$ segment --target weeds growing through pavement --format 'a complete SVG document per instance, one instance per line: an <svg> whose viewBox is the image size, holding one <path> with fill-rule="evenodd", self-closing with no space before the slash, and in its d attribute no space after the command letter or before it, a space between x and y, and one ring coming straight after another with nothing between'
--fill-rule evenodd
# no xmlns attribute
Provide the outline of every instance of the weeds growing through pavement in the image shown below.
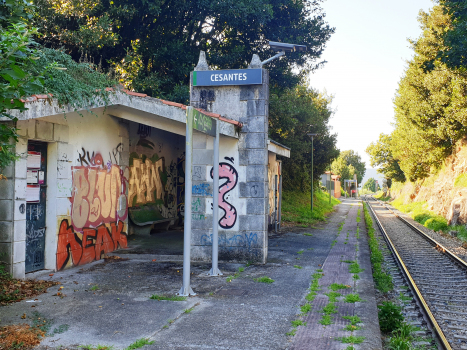
<svg viewBox="0 0 467 350"><path fill-rule="evenodd" d="M142 338L137 340L125 349L126 350L133 350L141 348L145 346L146 345L151 345L155 342L154 341L150 341L146 338Z"/></svg>
<svg viewBox="0 0 467 350"><path fill-rule="evenodd" d="M294 265L294 268L301 269L304 267L298 265Z"/></svg>
<svg viewBox="0 0 467 350"><path fill-rule="evenodd" d="M353 294L348 294L344 297L344 301L347 303L352 303L359 302L363 301L357 293Z"/></svg>
<svg viewBox="0 0 467 350"><path fill-rule="evenodd" d="M334 283L332 284L328 287L328 288L332 290L332 291L336 291L342 289L346 289L351 288L351 286L342 284Z"/></svg>
<svg viewBox="0 0 467 350"><path fill-rule="evenodd" d="M254 278L254 281L264 283L270 284L274 282L274 280L266 276L258 278Z"/></svg>

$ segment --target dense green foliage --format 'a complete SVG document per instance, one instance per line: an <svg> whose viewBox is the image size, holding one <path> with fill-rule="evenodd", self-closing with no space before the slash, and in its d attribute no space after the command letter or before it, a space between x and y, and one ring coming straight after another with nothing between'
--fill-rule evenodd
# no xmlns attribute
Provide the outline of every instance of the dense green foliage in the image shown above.
<svg viewBox="0 0 467 350"><path fill-rule="evenodd" d="M379 184L377 184L376 180L373 178L369 178L365 183L363 186L363 189L366 189L371 191L372 192L377 192L380 188Z"/></svg>
<svg viewBox="0 0 467 350"><path fill-rule="evenodd" d="M311 192L295 191L283 191L282 214L282 221L289 222L298 223L306 227L316 222L325 220L327 214L332 212L334 206L341 202L333 197L331 197L331 203L329 203L329 194L321 191L316 191L314 198L314 208L312 213L311 208Z"/></svg>
<svg viewBox="0 0 467 350"><path fill-rule="evenodd" d="M387 293L393 289L393 284L391 275L390 275L383 270L382 265L383 261L384 261L382 253L379 248L379 244L375 234L373 220L369 212L368 208L368 204L365 203L363 209L364 207L364 217L369 239L369 245L371 253L370 259L372 264L373 276L376 288L382 293Z"/></svg>
<svg viewBox="0 0 467 350"><path fill-rule="evenodd" d="M381 305L377 305L379 310L378 313L380 328L383 333L388 333L392 332L396 330L402 326L404 320L404 316L402 314L402 308L394 303L385 301Z"/></svg>
<svg viewBox="0 0 467 350"><path fill-rule="evenodd" d="M442 33L445 45L445 49L439 52L438 53L438 57L451 68L463 68L467 67L467 59L465 49L467 46L467 4L465 1L453 0L439 0L439 1L452 18L452 22L450 27Z"/></svg>
<svg viewBox="0 0 467 350"><path fill-rule="evenodd" d="M356 174L357 176L357 182L361 183L365 173L365 162L361 161L360 155L352 150L348 150L340 152L340 153L338 158L332 162L331 167L332 172L341 176L341 184L345 180L349 179L353 179L353 175Z"/></svg>
<svg viewBox="0 0 467 350"><path fill-rule="evenodd" d="M434 231L447 231L448 229L447 220L443 216L435 214L435 213L425 208L428 206L425 202L412 202L408 204L404 204L403 197L399 197L399 198L390 203L399 210L410 215L413 219L426 227Z"/></svg>
<svg viewBox="0 0 467 350"><path fill-rule="evenodd" d="M28 17L27 11L28 3L15 0L7 0L0 8L0 116L10 119L11 123L0 123L0 180L4 177L2 173L3 169L16 159L13 141L17 141L15 123L17 119L11 116L11 110L16 109L21 111L26 109L20 97L42 92L43 88L43 77L45 66L39 67L32 73L28 68L35 65L35 60L37 53L33 36L36 32L36 28L30 28L27 23Z"/></svg>
<svg viewBox="0 0 467 350"><path fill-rule="evenodd" d="M71 0L64 3L58 0L34 0L39 10L34 20L43 35L39 39L45 46L55 48L64 47L76 61L85 52L96 62L100 61L104 69L113 68L122 83L127 87L150 95L184 103L188 102L188 89L189 75L197 61L200 49L206 51L210 64L219 69L246 67L254 53L261 54L263 59L272 54L267 45L267 40L301 43L308 46L307 53L291 53L286 59L273 61L268 67L271 71L271 86L294 87L308 71L320 64L314 61L321 55L327 41L334 30L326 24L320 5L321 0L308 0L194 1L175 0L171 1L87 0L83 1ZM299 74L291 73L294 67L301 69Z"/></svg>
<svg viewBox="0 0 467 350"><path fill-rule="evenodd" d="M297 189L304 190L309 190L311 186L311 139L306 133L316 133L313 142L314 183L316 188L320 176L338 154L336 147L337 135L330 132L329 122L332 112L330 107L331 99L311 89L302 86L298 86L293 89L287 89L280 94L272 92L270 99L269 133L271 138L291 148L291 159L283 159L284 189L289 190Z"/></svg>
<svg viewBox="0 0 467 350"><path fill-rule="evenodd" d="M414 57L408 64L405 74L400 82L395 101L395 129L391 135L381 135L378 142L369 146L368 151L372 160L372 164L381 166L381 172L389 178L399 181L405 181L400 169L408 180L413 181L427 177L441 166L446 156L450 155L456 142L467 134L467 71L463 67L458 68L452 67L462 62L462 56L449 56L448 51L464 52L463 39L455 40L453 26L458 28L460 12L452 11L443 3L455 3L450 1L441 1L440 5L434 6L429 13L420 12L419 20L423 33L418 40L411 42L414 52ZM448 65L446 61L450 57L458 63Z"/></svg>
<svg viewBox="0 0 467 350"><path fill-rule="evenodd" d="M367 147L366 151L370 157L370 163L372 167L378 167L378 172L382 174L389 179L393 179L396 181L403 182L406 180L404 172L400 169L399 160L394 158L391 149L391 142L392 138L391 135L388 135L381 133L377 142L371 144Z"/></svg>

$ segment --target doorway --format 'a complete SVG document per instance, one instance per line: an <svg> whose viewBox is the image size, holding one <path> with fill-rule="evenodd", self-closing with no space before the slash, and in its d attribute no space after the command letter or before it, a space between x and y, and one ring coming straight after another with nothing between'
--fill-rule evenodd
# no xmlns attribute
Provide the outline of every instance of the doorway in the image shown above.
<svg viewBox="0 0 467 350"><path fill-rule="evenodd" d="M25 269L26 273L44 269L45 265L45 242L46 220L46 196L47 184L46 180L47 174L47 142L28 141L27 169L26 209L26 246Z"/></svg>

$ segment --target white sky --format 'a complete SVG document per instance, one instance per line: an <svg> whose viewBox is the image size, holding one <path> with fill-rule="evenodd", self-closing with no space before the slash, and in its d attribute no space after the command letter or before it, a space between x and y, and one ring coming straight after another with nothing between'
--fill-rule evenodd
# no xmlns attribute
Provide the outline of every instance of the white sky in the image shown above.
<svg viewBox="0 0 467 350"><path fill-rule="evenodd" d="M370 163L365 150L370 143L377 140L380 133L391 133L394 113L393 106L393 98L407 61L412 57L413 53L406 38L417 39L421 33L417 18L420 8L427 12L434 4L429 0L326 0L322 5L326 13L327 22L337 30L329 41L322 58L328 61L323 68L311 75L309 84L316 89L335 95L332 107L336 112L331 120L333 131L338 133L338 149L343 150L352 149L358 153L369 169Z"/></svg>

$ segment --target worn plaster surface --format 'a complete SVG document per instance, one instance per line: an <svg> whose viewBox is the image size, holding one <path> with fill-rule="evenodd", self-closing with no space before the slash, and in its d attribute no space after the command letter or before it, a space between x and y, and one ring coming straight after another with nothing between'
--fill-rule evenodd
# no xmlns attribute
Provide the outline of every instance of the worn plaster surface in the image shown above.
<svg viewBox="0 0 467 350"><path fill-rule="evenodd" d="M360 224L360 238L350 238L345 246L343 240L347 232L356 229L357 200L348 200L341 204L325 223L312 229L283 229L282 234L269 234L269 252L268 263L264 265L227 264L222 262L218 265L225 276L219 277L205 277L211 265L204 263L192 263L192 286L197 295L184 301L160 301L148 299L152 294L173 295L180 289L182 281L182 259L179 242L166 232L144 237L130 238L128 250L114 252L122 259L112 259L58 272L51 277L47 271L41 277L59 281L63 287L55 286L32 302L24 301L0 308L0 325L30 322L34 311L51 321L51 332L63 325L69 325L67 330L44 339L38 349L76 349L84 345L113 345L115 349L124 349L137 339L148 338L155 342L143 349L343 349L347 346L335 340L346 323L335 314L335 324L324 328L316 323L320 317L320 305L326 301L323 296L315 299L312 312L307 315L307 327L299 326L296 337L286 336L292 330L291 321L298 319L310 284L312 274L322 267L326 275L319 282L324 286L338 278L340 283L352 283L347 274L348 266L340 266L341 255L357 253L356 258L364 270L355 286L364 302L355 304L339 303L339 314L358 314L362 320L363 328L358 334L366 337L365 343L355 348L366 349L377 349L381 348L365 232ZM275 280L272 284L258 283L253 279L266 276ZM241 267L245 268L237 278L227 281ZM338 237L338 228L345 219L346 224ZM340 242L331 248L333 240ZM358 240L359 252L354 249ZM64 296L55 296L58 291ZM172 231L175 236L182 234ZM26 313L26 319L21 318Z"/></svg>

